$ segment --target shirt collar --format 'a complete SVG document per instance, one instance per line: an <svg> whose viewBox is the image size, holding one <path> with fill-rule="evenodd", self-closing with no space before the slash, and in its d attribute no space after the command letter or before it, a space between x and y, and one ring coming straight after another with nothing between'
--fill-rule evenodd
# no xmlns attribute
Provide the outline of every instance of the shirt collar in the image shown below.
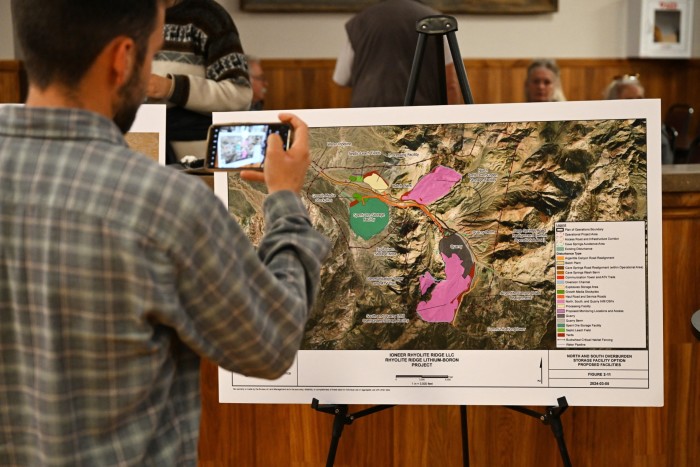
<svg viewBox="0 0 700 467"><path fill-rule="evenodd" d="M103 140L111 144L126 145L123 135L114 123L101 115L87 110L71 108L58 108L32 107L20 105L9 105L0 107L0 122L7 120L6 124L0 123L0 135L52 139L91 140Z"/></svg>

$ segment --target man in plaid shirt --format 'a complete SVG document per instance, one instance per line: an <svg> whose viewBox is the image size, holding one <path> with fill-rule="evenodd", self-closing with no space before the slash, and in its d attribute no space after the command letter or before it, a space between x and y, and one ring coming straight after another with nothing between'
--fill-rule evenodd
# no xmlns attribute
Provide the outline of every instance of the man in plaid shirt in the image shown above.
<svg viewBox="0 0 700 467"><path fill-rule="evenodd" d="M202 356L231 371L263 378L279 377L293 361L301 339L309 307L317 291L320 262L329 249L326 239L314 231L298 195L309 163L307 127L293 115L280 115L295 128L295 142L287 152L276 135L269 140L265 172L243 173L244 178L266 182L269 193L264 205L267 232L256 251L224 206L204 184L190 176L160 166L128 148L123 139L146 92L152 57L162 43L164 4L159 0L12 0L12 10L30 84L27 106L0 109L0 466L195 465L200 411L199 361Z"/></svg>

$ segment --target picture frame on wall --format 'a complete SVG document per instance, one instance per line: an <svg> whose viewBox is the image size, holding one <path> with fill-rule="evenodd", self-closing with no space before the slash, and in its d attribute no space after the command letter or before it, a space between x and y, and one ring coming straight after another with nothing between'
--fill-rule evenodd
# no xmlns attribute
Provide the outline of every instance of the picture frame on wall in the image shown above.
<svg viewBox="0 0 700 467"><path fill-rule="evenodd" d="M558 11L558 0L422 0L422 2L444 13L453 14L538 14L550 13ZM370 5L378 3L378 0L240 0L241 10L251 12L357 12Z"/></svg>

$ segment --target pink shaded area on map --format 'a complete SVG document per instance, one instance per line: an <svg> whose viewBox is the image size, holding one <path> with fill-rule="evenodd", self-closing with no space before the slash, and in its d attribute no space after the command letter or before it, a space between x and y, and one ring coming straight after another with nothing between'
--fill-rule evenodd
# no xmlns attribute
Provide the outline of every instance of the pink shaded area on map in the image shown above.
<svg viewBox="0 0 700 467"><path fill-rule="evenodd" d="M426 205L430 204L443 197L451 191L455 184L462 180L462 176L451 168L439 166L419 180L412 190L402 196L401 200L413 200L421 204Z"/></svg>
<svg viewBox="0 0 700 467"><path fill-rule="evenodd" d="M436 281L433 277L429 272L425 273L419 277L419 282L421 291L421 295L425 294L427 291Z"/></svg>
<svg viewBox="0 0 700 467"><path fill-rule="evenodd" d="M445 264L446 279L437 283L432 292L430 300L420 302L417 307L417 312L424 321L431 322L451 322L459 305L458 297L463 293L469 289L472 280L471 276L464 277L465 270L461 258L456 254L451 255L448 259L443 252L441 255Z"/></svg>

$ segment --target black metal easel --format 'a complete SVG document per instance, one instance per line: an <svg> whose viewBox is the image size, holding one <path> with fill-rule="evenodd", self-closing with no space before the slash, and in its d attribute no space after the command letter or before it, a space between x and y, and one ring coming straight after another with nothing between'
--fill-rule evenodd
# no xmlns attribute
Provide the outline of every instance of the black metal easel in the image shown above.
<svg viewBox="0 0 700 467"><path fill-rule="evenodd" d="M446 36L456 71L463 99L466 104L474 103L463 62L459 50L455 34L457 30L457 22L455 18L447 15L436 15L426 17L416 23L416 29L419 35L407 91L403 106L410 106L414 103L417 85L428 36L432 36L437 44L437 64L440 83L441 104L447 104L447 97L443 37ZM349 415L348 404L321 404L314 398L311 405L314 410L334 415L332 437L327 459L326 467L333 467L339 441L345 426L352 424L356 419L396 406L394 405L378 405ZM541 420L545 425L549 425L557 441L565 467L572 467L564 439L560 415L569 407L565 397L559 397L557 406L547 407L544 414L519 406L505 406L506 408L517 411ZM467 414L467 405L460 405L460 414L462 443L463 467L470 467Z"/></svg>
<svg viewBox="0 0 700 467"><path fill-rule="evenodd" d="M568 467L572 466L564 439L563 428L561 421L560 416L568 407L568 403L565 397L561 397L557 399L558 405L551 407L547 407L544 413L540 413L521 406L503 406L505 407L538 419L545 425L549 425L558 445L564 466Z"/></svg>
<svg viewBox="0 0 700 467"><path fill-rule="evenodd" d="M334 415L331 441L327 457L326 467L333 467L338 445L345 426L350 425L356 420L368 415L394 407L396 405L379 405L353 413L349 413L349 406L345 404L319 404L318 400L313 397L311 406L316 411ZM572 467L564 437L561 415L569 407L565 397L557 398L558 405L545 408L545 413L540 413L522 406L504 406L504 407L538 419L545 425L549 425L558 445L564 467ZM462 458L464 467L470 467L467 414L467 405L460 405L460 412L462 447Z"/></svg>
<svg viewBox="0 0 700 467"><path fill-rule="evenodd" d="M447 104L447 98L443 36L446 36L457 75L462 95L466 104L473 104L474 102L469 86L465 68L461 57L455 33L458 29L456 18L445 15L435 15L426 17L416 23L416 29L419 35L410 77L404 102L404 106L414 105L417 83L422 65L426 42L429 35L434 38L437 48L437 65L441 95L441 104Z"/></svg>
<svg viewBox="0 0 700 467"><path fill-rule="evenodd" d="M326 467L333 467L339 441L345 426L353 423L357 419L390 408L395 407L395 405L378 405L352 414L348 414L349 409L347 404L319 404L318 400L314 398L312 401L312 408L317 411L334 415L331 442L327 458ZM466 406L460 406L460 411L462 435L463 463L463 467L469 467L468 434L467 429Z"/></svg>
<svg viewBox="0 0 700 467"><path fill-rule="evenodd" d="M319 404L318 400L314 398L312 401L312 408L318 411L334 415L331 443L329 449L327 458L326 467L333 467L338 444L343 431L344 427L351 424L357 419L395 406L396 405L378 405L352 414L348 414L349 409L347 404L329 404L325 405Z"/></svg>

